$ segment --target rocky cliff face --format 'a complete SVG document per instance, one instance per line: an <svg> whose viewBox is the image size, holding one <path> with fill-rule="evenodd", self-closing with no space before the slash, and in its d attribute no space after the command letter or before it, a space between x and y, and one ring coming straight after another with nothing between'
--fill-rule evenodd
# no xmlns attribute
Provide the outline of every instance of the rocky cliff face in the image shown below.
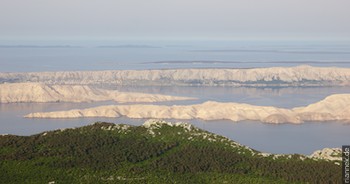
<svg viewBox="0 0 350 184"><path fill-rule="evenodd" d="M0 73L0 83L9 82L40 82L48 84L106 84L129 85L185 85L189 86L193 85L202 86L287 86L341 86L350 85L350 68L322 67L304 66L290 67L256 68L248 69L178 69L156 70L126 70L104 71L85 71L63 72L12 73Z"/></svg>

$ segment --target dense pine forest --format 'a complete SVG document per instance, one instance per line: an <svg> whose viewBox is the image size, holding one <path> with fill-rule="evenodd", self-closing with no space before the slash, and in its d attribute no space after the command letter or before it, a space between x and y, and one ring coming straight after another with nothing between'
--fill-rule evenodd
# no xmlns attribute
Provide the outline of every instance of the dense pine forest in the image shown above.
<svg viewBox="0 0 350 184"><path fill-rule="evenodd" d="M142 126L119 125L99 122L92 125L79 128L52 131L30 136L18 136L10 135L0 136L0 183L127 183L272 183L341 183L341 166L329 161L311 159L301 155L265 155L228 139L199 129L188 124L172 124L165 122L148 121Z"/></svg>

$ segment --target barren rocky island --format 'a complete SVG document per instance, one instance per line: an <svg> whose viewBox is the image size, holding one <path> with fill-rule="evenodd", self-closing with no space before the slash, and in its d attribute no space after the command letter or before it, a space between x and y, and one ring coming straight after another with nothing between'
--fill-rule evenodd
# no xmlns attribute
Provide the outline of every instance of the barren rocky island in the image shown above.
<svg viewBox="0 0 350 184"><path fill-rule="evenodd" d="M38 82L48 84L103 84L126 85L149 86L167 86L171 85L188 86L249 86L253 87L266 86L282 86L286 87L291 86L346 86L350 85L350 68L328 67L314 67L306 65L301 65L294 67L280 67L258 68L234 69L175 69L153 70L117 70L95 71L73 71L51 72L6 73L0 73L0 83L9 82L13 83L24 82Z"/></svg>

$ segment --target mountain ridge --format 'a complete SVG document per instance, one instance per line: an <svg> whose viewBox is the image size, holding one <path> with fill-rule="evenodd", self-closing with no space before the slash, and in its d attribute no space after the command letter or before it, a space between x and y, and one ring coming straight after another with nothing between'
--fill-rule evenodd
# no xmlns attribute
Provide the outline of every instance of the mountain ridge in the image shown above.
<svg viewBox="0 0 350 184"><path fill-rule="evenodd" d="M143 104L129 105L116 105L102 106L85 109L75 109L66 111L44 112L31 113L25 116L27 118L72 118L95 117L118 117L125 116L131 118L144 118L173 119L178 119L187 120L192 119L215 120L225 119L234 121L251 120L277 124L282 123L292 123L299 124L308 121L343 121L350 122L350 94L334 94L336 95L331 95L320 101L309 105L305 107L300 107L291 109L287 109L270 106L259 106L241 103L208 101L201 104L187 105L174 105L170 106L162 105L147 105Z"/></svg>
<svg viewBox="0 0 350 184"><path fill-rule="evenodd" d="M116 70L94 71L39 72L19 73L0 73L0 83L11 82L39 82L49 84L106 84L125 85L148 86L167 86L171 85L186 86L350 86L350 68L326 67L314 67L306 65L299 65L301 66L289 67L251 68L247 69L165 69L161 70L157 69L151 70Z"/></svg>
<svg viewBox="0 0 350 184"><path fill-rule="evenodd" d="M165 101L186 100L190 100L194 98L181 97L157 94L152 94L129 92L122 92L114 90L109 90L101 89L84 85L50 85L39 83L6 83L4 84L0 84L0 103L5 103L44 102L85 102L108 101L112 100L120 103L131 102L160 102Z"/></svg>

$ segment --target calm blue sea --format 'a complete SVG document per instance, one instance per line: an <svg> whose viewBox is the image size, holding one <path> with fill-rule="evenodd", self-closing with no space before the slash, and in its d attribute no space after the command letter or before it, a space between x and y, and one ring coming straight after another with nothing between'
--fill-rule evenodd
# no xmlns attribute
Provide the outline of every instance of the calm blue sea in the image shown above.
<svg viewBox="0 0 350 184"><path fill-rule="evenodd" d="M49 42L0 41L0 72L66 71L85 70L145 69L184 68L241 68L279 66L293 66L304 64L315 66L327 66L350 67L350 43L342 42L300 42L292 41L288 42L218 41L170 41L145 42L97 41L63 41ZM311 122L300 125L287 124L279 125L273 125L249 121L235 123L230 121L208 121L195 120L188 121L201 128L230 138L260 151L276 153L296 153L309 154L314 150L326 147L339 147L344 144L350 144L350 125L339 122ZM142 92L195 97L199 99L192 101L161 103L169 105L201 103L208 100L246 103L258 105L269 105L288 108L307 105L318 101L329 95L339 93L350 93L350 87L276 88L213 87L124 87L108 86L108 88L117 89L123 91ZM33 112L63 110L92 107L109 104L116 104L113 102L104 102L100 103L76 103L0 104L0 134L6 134L29 135L49 130L77 127L89 124L96 121L104 121L140 125L145 120L122 118L93 118L71 119L24 119L23 115Z"/></svg>

